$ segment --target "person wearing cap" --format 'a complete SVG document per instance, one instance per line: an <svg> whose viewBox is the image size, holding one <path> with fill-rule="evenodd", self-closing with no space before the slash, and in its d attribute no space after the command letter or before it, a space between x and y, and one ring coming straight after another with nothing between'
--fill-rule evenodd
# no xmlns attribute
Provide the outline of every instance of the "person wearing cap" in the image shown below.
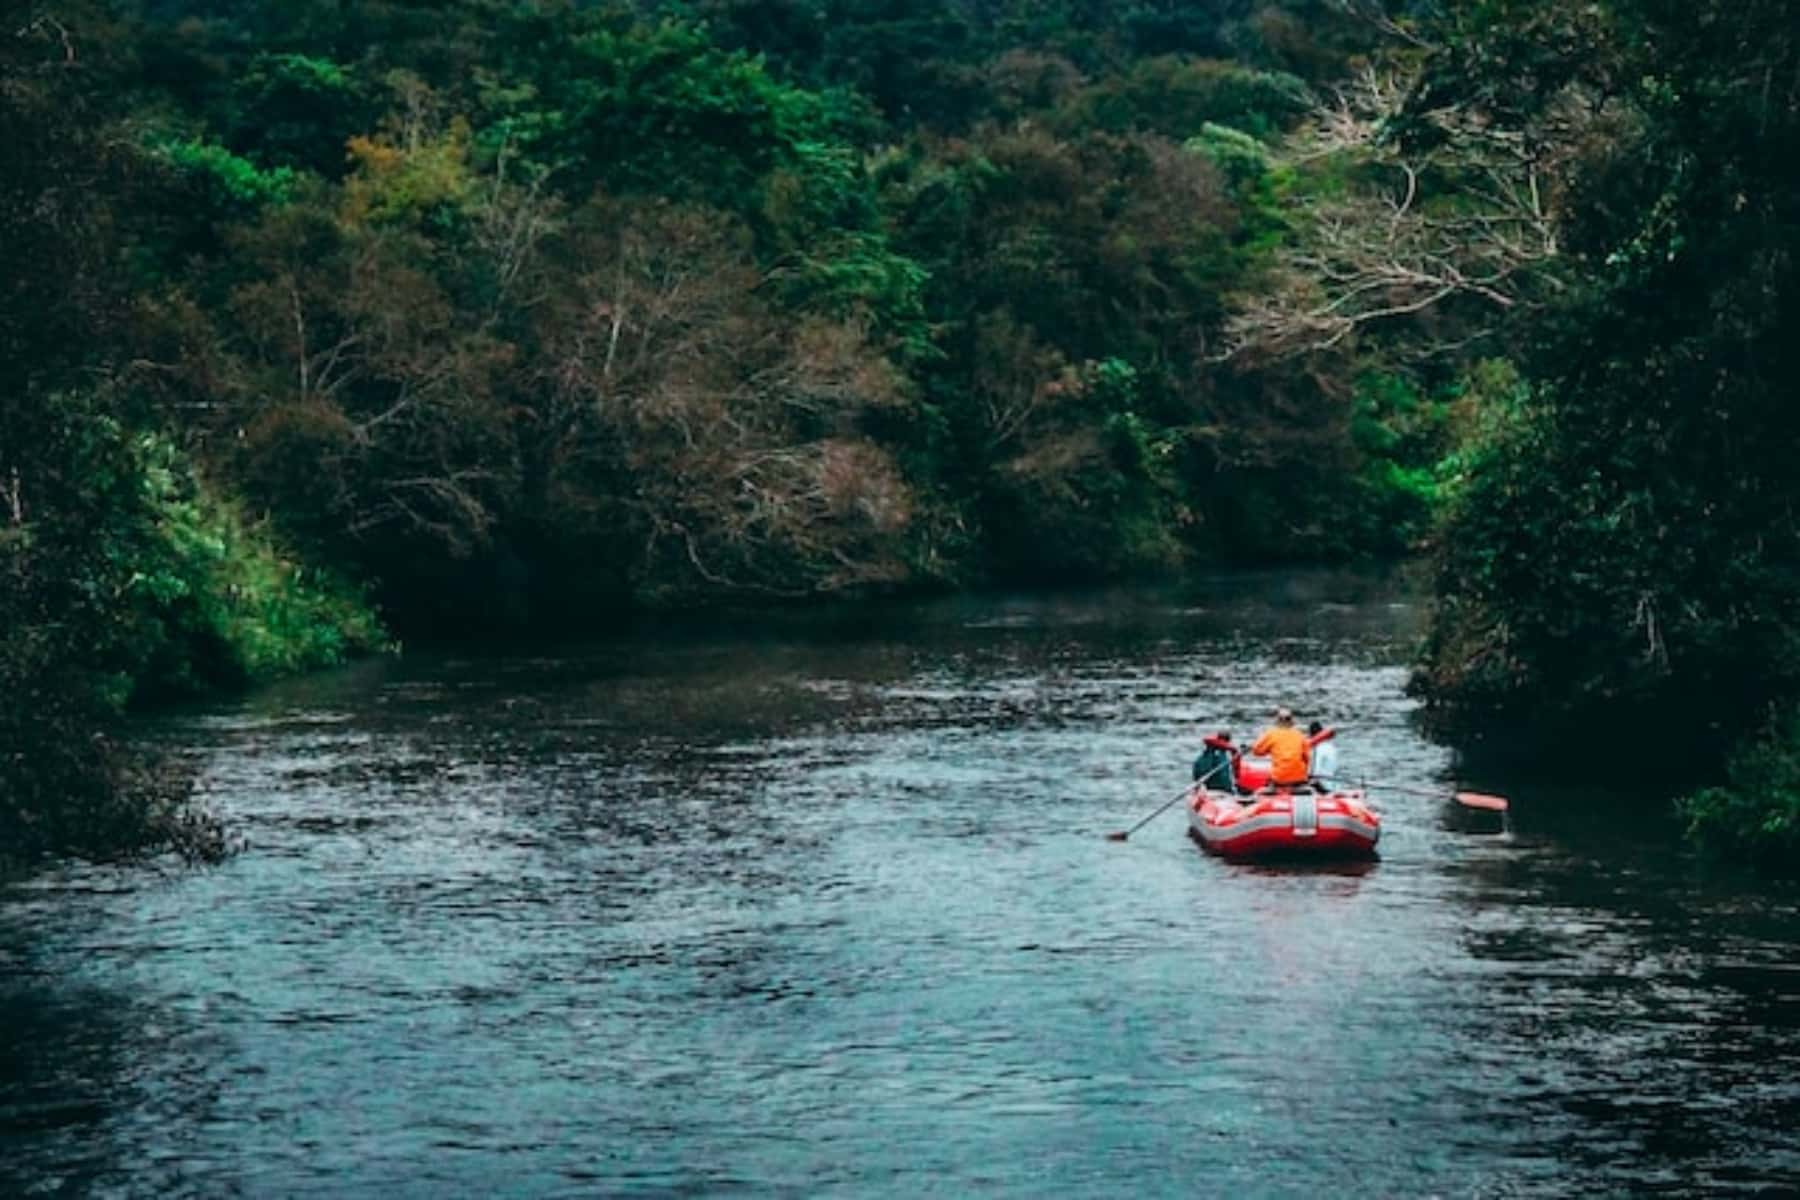
<svg viewBox="0 0 1800 1200"><path fill-rule="evenodd" d="M1269 787L1287 787L1304 785L1310 777L1311 746L1307 735L1295 727L1294 717L1286 706L1276 709L1273 725L1262 733L1251 749L1251 755L1267 755L1271 762Z"/></svg>

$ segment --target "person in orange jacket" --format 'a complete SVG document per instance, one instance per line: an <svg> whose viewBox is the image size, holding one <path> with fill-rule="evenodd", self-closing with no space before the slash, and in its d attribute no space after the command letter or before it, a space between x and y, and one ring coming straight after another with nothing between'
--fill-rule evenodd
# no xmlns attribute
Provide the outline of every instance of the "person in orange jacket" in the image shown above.
<svg viewBox="0 0 1800 1200"><path fill-rule="evenodd" d="M1311 744L1307 735L1295 727L1294 717L1286 706L1277 709L1274 716L1274 725L1265 730L1251 748L1251 755L1266 755L1272 760L1268 787L1275 788L1304 785L1310 777Z"/></svg>

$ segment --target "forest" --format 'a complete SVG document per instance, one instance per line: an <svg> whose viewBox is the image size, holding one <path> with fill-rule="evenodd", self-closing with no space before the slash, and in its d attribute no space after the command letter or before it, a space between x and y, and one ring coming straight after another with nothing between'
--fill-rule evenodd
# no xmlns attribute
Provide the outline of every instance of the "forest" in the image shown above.
<svg viewBox="0 0 1800 1200"><path fill-rule="evenodd" d="M1433 620L1411 681L1433 732L1470 752L1519 739L1604 777L1642 771L1682 789L1681 817L1700 845L1793 871L1800 838L1800 444L1800 265L1800 29L1779 0L1607 0L1571 7L1510 0L712 0L576 3L553 0L15 0L0 22L0 833L9 858L223 848L176 767L132 743L133 712L423 640L592 631L608 614L1161 577L1208 565L1420 560L1432 574Z"/></svg>

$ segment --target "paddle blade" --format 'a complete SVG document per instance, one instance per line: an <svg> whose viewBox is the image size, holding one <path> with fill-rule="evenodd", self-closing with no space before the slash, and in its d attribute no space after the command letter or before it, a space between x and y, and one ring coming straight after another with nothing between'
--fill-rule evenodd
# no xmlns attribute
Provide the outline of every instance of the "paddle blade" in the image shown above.
<svg viewBox="0 0 1800 1200"><path fill-rule="evenodd" d="M1111 841L1122 842L1128 840L1129 833L1125 831L1116 831L1106 835L1107 840Z"/></svg>
<svg viewBox="0 0 1800 1200"><path fill-rule="evenodd" d="M1470 808L1499 812L1506 812L1509 808L1509 801L1504 797L1495 795L1471 792L1457 792L1454 797L1456 802Z"/></svg>

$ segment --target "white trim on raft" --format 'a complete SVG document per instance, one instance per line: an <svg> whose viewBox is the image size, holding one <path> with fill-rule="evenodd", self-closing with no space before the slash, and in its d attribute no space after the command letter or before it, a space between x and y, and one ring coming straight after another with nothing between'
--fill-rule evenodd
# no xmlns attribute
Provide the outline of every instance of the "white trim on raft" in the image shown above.
<svg viewBox="0 0 1800 1200"><path fill-rule="evenodd" d="M1368 838L1372 841L1378 837L1380 827L1361 820L1349 814L1322 814L1320 818L1321 828L1352 832Z"/></svg>
<svg viewBox="0 0 1800 1200"><path fill-rule="evenodd" d="M1297 792L1292 794L1290 809L1292 816L1294 836L1301 838L1310 838L1318 833L1320 826L1320 816L1317 793L1310 794Z"/></svg>

